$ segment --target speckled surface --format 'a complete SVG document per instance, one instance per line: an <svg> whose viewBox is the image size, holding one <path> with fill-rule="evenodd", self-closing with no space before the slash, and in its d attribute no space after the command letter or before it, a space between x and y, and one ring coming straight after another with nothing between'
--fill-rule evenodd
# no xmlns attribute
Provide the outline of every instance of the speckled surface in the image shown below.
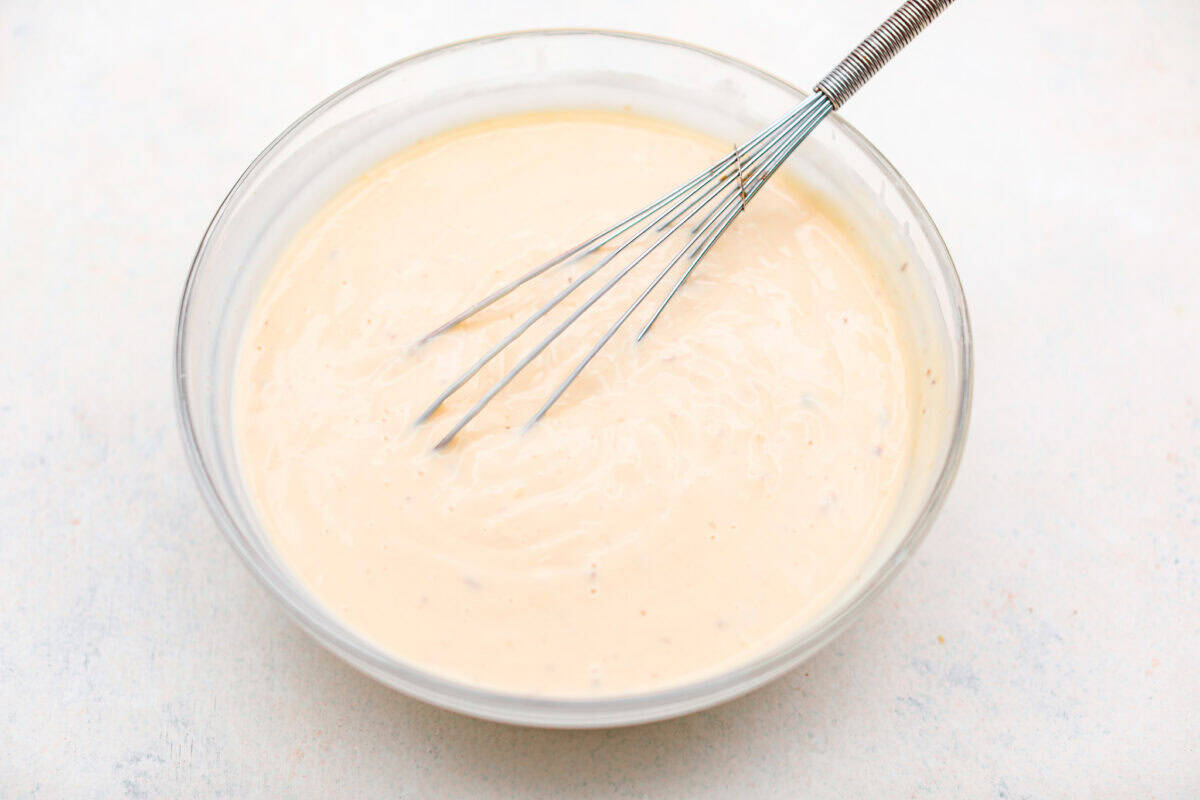
<svg viewBox="0 0 1200 800"><path fill-rule="evenodd" d="M890 9L891 0L833 4L794 0L739 4L586 0L566 8L551 0L399 4L302 0L284 5L216 0L201 5L8 2L0 6L0 442L0 798L275 797L1200 797L1200 225L1200 7L1190 0L1119 3L962 2L855 100L846 113L900 168L932 211L960 267L975 321L978 366L974 423L962 470L942 516L913 562L848 633L799 670L742 700L680 720L625 730L572 733L505 728L433 709L382 688L325 653L288 621L242 567L209 518L185 465L172 411L170 353L176 303L194 246L225 191L260 147L316 100L380 64L431 45L497 30L560 24L631 28L702 42L800 80L814 79Z"/></svg>

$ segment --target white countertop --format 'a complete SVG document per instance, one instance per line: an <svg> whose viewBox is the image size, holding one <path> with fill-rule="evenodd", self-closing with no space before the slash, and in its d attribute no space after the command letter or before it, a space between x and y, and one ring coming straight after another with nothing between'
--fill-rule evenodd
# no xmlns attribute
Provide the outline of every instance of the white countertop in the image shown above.
<svg viewBox="0 0 1200 800"><path fill-rule="evenodd" d="M845 114L896 163L932 211L958 263L974 319L978 368L972 432L959 476L942 515L916 557L851 630L796 672L745 698L688 718L631 729L573 733L510 728L441 712L381 687L329 655L292 624L241 565L208 515L185 463L173 413L170 359L177 301L195 244L224 193L258 150L315 101L369 70L422 48L487 32L539 26L595 26L646 31L707 44L803 82L814 80L887 13L895 0L715 2L653 0L378 2L208 0L205 4L28 2L0 4L0 526L0 798L314 797L1113 797L1200 797L1200 47L1200 6L1191 0L1113 3L959 2L850 104Z"/></svg>

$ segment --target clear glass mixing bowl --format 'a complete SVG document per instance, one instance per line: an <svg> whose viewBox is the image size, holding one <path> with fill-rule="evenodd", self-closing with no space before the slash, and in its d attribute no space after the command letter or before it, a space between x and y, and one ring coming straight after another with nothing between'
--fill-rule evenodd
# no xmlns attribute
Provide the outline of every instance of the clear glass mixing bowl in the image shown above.
<svg viewBox="0 0 1200 800"><path fill-rule="evenodd" d="M920 359L944 379L922 389L929 414L922 415L916 457L891 524L857 576L821 616L777 646L720 675L651 692L591 698L528 697L461 684L402 661L349 629L316 600L280 560L258 517L239 470L231 414L233 367L244 322L276 255L300 224L350 179L381 158L418 139L451 126L507 112L562 108L625 108L689 125L732 142L743 140L790 109L805 93L784 81L737 60L699 47L641 35L583 30L548 30L497 35L442 47L396 62L343 88L295 122L254 160L223 201L201 242L184 287L177 328L175 371L179 417L188 457L203 494L222 530L251 570L299 624L327 648L367 674L414 697L455 711L511 723L559 727L604 727L650 721L688 713L743 694L799 664L844 629L912 553L930 525L950 485L964 444L969 410L972 372L969 323L957 273L932 220L901 176L856 130L834 115L825 121L786 166L822 194L888 265L893 287L913 310L912 333Z"/></svg>

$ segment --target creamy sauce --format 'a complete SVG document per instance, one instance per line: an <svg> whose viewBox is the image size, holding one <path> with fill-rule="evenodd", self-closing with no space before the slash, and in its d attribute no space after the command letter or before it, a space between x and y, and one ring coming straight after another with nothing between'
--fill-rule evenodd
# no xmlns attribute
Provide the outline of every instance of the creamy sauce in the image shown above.
<svg viewBox="0 0 1200 800"><path fill-rule="evenodd" d="M716 246L640 345L631 339L656 303L653 295L538 425L523 435L520 428L582 355L666 261L651 257L507 387L444 453L429 449L501 374L609 275L594 277L453 397L433 420L414 430L412 421L445 386L523 318L593 261L554 269L455 331L414 350L420 336L490 290L620 218L729 152L727 145L663 123L604 111L514 116L455 130L396 154L346 187L305 226L282 254L248 323L238 364L235 411L242 468L267 529L288 567L344 623L398 657L440 674L489 688L546 695L597 696L660 688L727 668L792 635L830 605L879 541L912 458L915 377L902 318L867 252L808 194L778 175Z"/></svg>

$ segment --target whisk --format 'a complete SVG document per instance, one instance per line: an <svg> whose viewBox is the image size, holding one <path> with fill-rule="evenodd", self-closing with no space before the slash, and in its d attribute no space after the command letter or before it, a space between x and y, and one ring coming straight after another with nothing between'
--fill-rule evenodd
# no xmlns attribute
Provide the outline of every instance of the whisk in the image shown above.
<svg viewBox="0 0 1200 800"><path fill-rule="evenodd" d="M642 340L715 243L785 161L826 116L839 107L954 0L907 0L814 87L813 94L782 118L679 187L603 231L498 288L423 337L418 346L440 336L553 267L576 261L612 244L612 250L528 316L450 384L416 419L417 426L427 420L453 395L493 359L589 279L626 253L629 260L512 366L450 429L433 449L444 449L506 386L565 331L642 262L685 227L688 238L567 375L525 425L526 429L539 421L608 342L660 284L685 260L673 284L637 333L635 341ZM631 230L630 236L620 243L612 243Z"/></svg>

